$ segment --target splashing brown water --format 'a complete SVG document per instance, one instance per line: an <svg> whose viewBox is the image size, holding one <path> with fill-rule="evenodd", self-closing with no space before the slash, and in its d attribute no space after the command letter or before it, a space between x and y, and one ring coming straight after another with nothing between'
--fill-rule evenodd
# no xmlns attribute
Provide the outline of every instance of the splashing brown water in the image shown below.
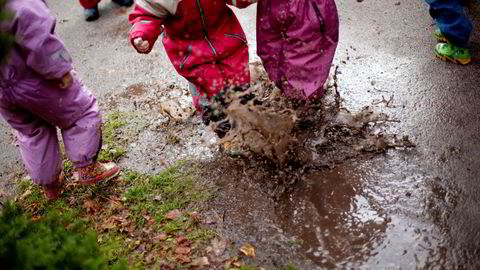
<svg viewBox="0 0 480 270"><path fill-rule="evenodd" d="M225 99L229 105L224 111L232 129L218 142L227 148L241 149L246 153L265 158L281 166L288 165L294 163L308 164L314 167L332 166L363 153L375 153L382 152L389 148L414 146L407 137L399 138L394 134L388 134L380 129L381 125L395 120L384 114L374 112L373 107L366 107L355 113L350 112L342 107L342 101L339 93L336 88L336 69L333 68L328 83L325 97L321 99L307 102L289 100L282 96L277 88L269 82L264 73L260 76L259 81L245 92L229 92ZM245 102L246 95L252 97L249 101Z"/></svg>

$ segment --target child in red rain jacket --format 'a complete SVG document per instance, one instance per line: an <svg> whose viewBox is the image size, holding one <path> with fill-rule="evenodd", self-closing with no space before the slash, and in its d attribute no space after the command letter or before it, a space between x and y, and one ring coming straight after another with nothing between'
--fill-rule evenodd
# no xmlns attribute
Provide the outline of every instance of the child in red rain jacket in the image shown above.
<svg viewBox="0 0 480 270"><path fill-rule="evenodd" d="M168 56L178 73L187 79L190 83L194 105L199 111L203 111L208 104L208 100L221 91L230 88L248 86L250 82L248 45L244 32L239 22L233 12L227 5L245 8L257 0L137 0L134 10L129 16L129 21L133 26L129 34L129 39L139 53L149 53L160 34L164 32L163 41Z"/></svg>

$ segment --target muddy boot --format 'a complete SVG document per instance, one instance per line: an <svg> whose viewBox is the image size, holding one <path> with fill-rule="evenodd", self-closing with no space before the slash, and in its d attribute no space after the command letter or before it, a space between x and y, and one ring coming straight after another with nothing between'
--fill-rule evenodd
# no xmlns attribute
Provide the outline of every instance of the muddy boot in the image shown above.
<svg viewBox="0 0 480 270"><path fill-rule="evenodd" d="M82 168L77 168L77 177L80 184L87 185L93 185L99 183L97 182L105 181L109 180L115 177L119 174L120 170L119 166L112 162L110 163L104 163L96 162L92 164Z"/></svg>
<svg viewBox="0 0 480 270"><path fill-rule="evenodd" d="M98 5L96 6L88 9L84 9L84 14L86 22L87 21L94 21L98 19L100 15L99 14Z"/></svg>
<svg viewBox="0 0 480 270"><path fill-rule="evenodd" d="M132 6L134 2L134 0L113 0L111 1L121 6L128 7Z"/></svg>
<svg viewBox="0 0 480 270"><path fill-rule="evenodd" d="M63 172L61 172L57 178L56 181L48 185L43 186L44 194L45 198L50 201L52 201L56 200L60 197L63 187L64 179L65 177Z"/></svg>
<svg viewBox="0 0 480 270"><path fill-rule="evenodd" d="M471 55L468 49L458 47L449 43L438 43L435 48L435 53L437 58L444 61L449 61L458 64L465 65L471 62Z"/></svg>

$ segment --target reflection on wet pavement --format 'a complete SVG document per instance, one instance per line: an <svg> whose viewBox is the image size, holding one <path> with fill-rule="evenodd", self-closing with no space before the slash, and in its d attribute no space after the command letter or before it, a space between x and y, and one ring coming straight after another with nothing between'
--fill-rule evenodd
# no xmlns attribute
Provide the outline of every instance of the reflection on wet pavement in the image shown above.
<svg viewBox="0 0 480 270"><path fill-rule="evenodd" d="M421 172L411 164L413 157L407 153L390 152L388 155L368 160L360 160L321 172L315 172L304 177L304 183L280 203L278 209L279 219L286 231L298 236L302 243L302 248L306 255L318 265L325 268L396 269L408 269L438 267L448 267L449 263L446 259L445 235L446 225L438 222L445 217L437 217L447 210L438 204L456 201L452 193L449 199L442 195L446 191L435 184L436 179ZM432 205L442 207L441 211L432 211Z"/></svg>

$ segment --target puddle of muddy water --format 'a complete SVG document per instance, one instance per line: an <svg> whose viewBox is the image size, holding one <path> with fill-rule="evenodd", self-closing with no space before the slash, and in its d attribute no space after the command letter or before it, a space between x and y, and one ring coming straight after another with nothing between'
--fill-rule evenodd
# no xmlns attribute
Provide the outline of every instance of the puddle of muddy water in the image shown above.
<svg viewBox="0 0 480 270"><path fill-rule="evenodd" d="M438 207L444 203L444 198L431 203L440 194L434 189L447 190L437 187L435 178L424 173L418 173L423 170L412 165L413 155L406 153L390 152L385 156L369 159L358 159L353 162L340 165L332 169L305 174L302 182L293 189L292 193L284 196L277 206L278 221L284 230L302 239L302 250L315 264L327 269L450 269L458 267L452 262L448 260L447 225L437 222L446 218L441 216L446 211L432 211L432 204ZM450 203L455 201L455 196L451 195Z"/></svg>
<svg viewBox="0 0 480 270"><path fill-rule="evenodd" d="M291 263L302 269L345 269L405 269L439 267L449 268L446 252L447 225L443 224L447 202L456 196L442 196L444 189L433 184L435 179L410 166L415 155L408 150L414 146L407 137L397 136L388 127L395 121L385 114L375 112L375 106L365 107L355 112L350 112L342 106L342 100L333 82L321 102L314 104L299 104L280 98L272 86L264 82L261 90L255 92L255 98L245 104L235 103L229 110L233 131L219 142L233 142L245 147L254 154L248 158L232 159L217 156L217 141L211 130L190 114L191 102L186 90L178 86L138 85L129 86L110 106L139 114L143 125L136 138L128 147L128 156L121 165L145 172L157 172L179 159L197 159L204 167L201 177L216 182L219 190L210 204L210 217L216 220L212 226L230 240L237 249L246 242L257 246L257 259L271 270ZM272 125L281 122L286 125ZM271 134L283 134L276 137Z"/></svg>

